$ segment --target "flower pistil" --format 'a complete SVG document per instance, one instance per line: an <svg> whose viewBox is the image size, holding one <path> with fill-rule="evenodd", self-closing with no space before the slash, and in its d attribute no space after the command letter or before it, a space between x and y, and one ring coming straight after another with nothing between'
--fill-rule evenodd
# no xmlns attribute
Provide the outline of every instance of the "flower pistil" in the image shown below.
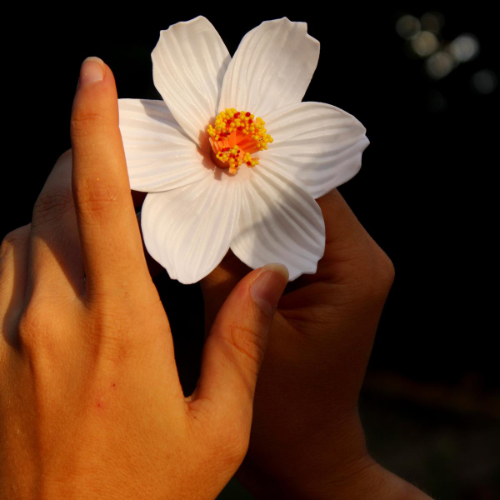
<svg viewBox="0 0 500 500"><path fill-rule="evenodd" d="M215 163L222 168L229 168L230 174L235 174L240 166L244 163L250 167L260 164L258 160L250 155L258 151L267 150L268 144L273 142L273 138L268 134L264 126L265 122L259 117L255 118L252 113L243 111L238 111L232 107L220 112L216 118L214 124L210 124L207 129Z"/></svg>

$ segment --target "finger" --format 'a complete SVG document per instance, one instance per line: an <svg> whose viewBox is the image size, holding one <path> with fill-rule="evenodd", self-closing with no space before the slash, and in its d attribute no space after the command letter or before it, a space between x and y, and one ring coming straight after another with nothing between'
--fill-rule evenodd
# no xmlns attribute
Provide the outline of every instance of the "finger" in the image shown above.
<svg viewBox="0 0 500 500"><path fill-rule="evenodd" d="M141 237L143 244L143 252L145 256L146 260L147 267L152 279L156 278L163 273L166 273L165 268L154 259L150 255L145 246L142 231L141 221L142 213L141 208L137 208L142 206L141 197L137 197L136 194L142 195L148 193L140 193L132 191L133 200L136 211L136 215L139 222Z"/></svg>
<svg viewBox="0 0 500 500"><path fill-rule="evenodd" d="M206 277L200 282L205 308L205 335L208 336L211 327L215 320L217 314L228 295L235 287L240 280L252 270L237 258L230 249L222 262Z"/></svg>
<svg viewBox="0 0 500 500"><path fill-rule="evenodd" d="M1 328L7 342L11 344L15 342L14 334L16 330L14 326L24 306L24 301L26 293L28 270L29 238L31 226L29 224L16 229L6 235L2 242L0 249L0 318L3 318Z"/></svg>
<svg viewBox="0 0 500 500"><path fill-rule="evenodd" d="M362 276L366 268L376 266L376 260L386 256L359 221L338 190L335 189L317 200L322 210L325 223L326 241L324 257L319 261L316 275L305 275L301 277L298 285L308 282L322 280L340 283L355 276Z"/></svg>
<svg viewBox="0 0 500 500"><path fill-rule="evenodd" d="M346 262L353 257L353 249L362 249L369 243L374 243L343 198L339 192L335 189L317 200L322 211L325 222L326 238L326 245L324 257L319 261L316 275L303 275L298 279L288 284L287 291L292 291L310 283L325 280L332 280L339 279L336 268L334 264L342 261ZM212 324L215 316L215 312L219 309L224 299L235 285L249 269L230 251L223 261L212 273L202 280L201 285L206 305L206 324Z"/></svg>
<svg viewBox="0 0 500 500"><path fill-rule="evenodd" d="M41 192L34 206L30 238L30 247L28 289L28 296L35 294L40 294L56 301L83 295L85 289L84 278L84 271L75 212L71 188L71 151L67 151L58 159Z"/></svg>
<svg viewBox="0 0 500 500"><path fill-rule="evenodd" d="M196 412L211 404L219 411L250 425L253 399L257 377L267 345L267 341L277 303L288 281L288 271L282 264L271 264L252 272L239 282L229 296L219 312L205 345L203 356L201 378L190 405L191 409Z"/></svg>
<svg viewBox="0 0 500 500"><path fill-rule="evenodd" d="M338 249L347 242L365 242L369 236L365 229L361 224L343 197L337 189L335 189L318 199L317 201L322 211L325 222L325 230L327 233L328 244Z"/></svg>
<svg viewBox="0 0 500 500"><path fill-rule="evenodd" d="M104 293L122 291L129 294L132 284L138 284L148 275L138 223L132 199L121 137L118 125L117 93L113 73L99 58L89 58L82 64L78 89L74 99L71 122L71 135L73 150L73 191L84 262L87 278L87 297L91 300L94 292L100 296Z"/></svg>

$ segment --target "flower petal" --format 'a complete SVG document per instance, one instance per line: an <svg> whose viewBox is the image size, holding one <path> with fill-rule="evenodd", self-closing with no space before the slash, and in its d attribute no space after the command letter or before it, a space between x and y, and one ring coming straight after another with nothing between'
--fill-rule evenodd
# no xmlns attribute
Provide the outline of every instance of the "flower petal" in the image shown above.
<svg viewBox="0 0 500 500"><path fill-rule="evenodd" d="M253 168L251 177L243 185L240 216L237 229L231 248L237 257L250 267L256 268L272 262L282 263L288 267L291 281L304 273L316 273L318 260L323 256L325 245L325 227L320 207L306 190L279 172L266 169L260 165Z"/></svg>
<svg viewBox="0 0 500 500"><path fill-rule="evenodd" d="M224 174L218 179L213 176L198 183L163 193L148 194L143 205L141 219L143 235L146 248L153 258L166 268L171 278L178 279L181 283L188 284L197 282L210 273L220 262L227 252L234 233L240 210L241 183L231 182L233 179Z"/></svg>
<svg viewBox="0 0 500 500"><path fill-rule="evenodd" d="M156 192L169 190L199 181L205 177L213 175L208 167L214 168L211 161L206 159L204 154L185 134L168 109L164 102L160 100L149 100L119 99L119 123L126 157L131 189L138 191Z"/></svg>
<svg viewBox="0 0 500 500"><path fill-rule="evenodd" d="M208 125L215 117L224 75L230 60L230 55L220 36L213 26L206 18L200 16L187 22L180 22L161 32L159 41L152 53L154 84L175 118L190 138L205 151L209 150L208 136L205 132Z"/></svg>
<svg viewBox="0 0 500 500"><path fill-rule="evenodd" d="M283 171L306 187L310 194L315 198L319 197L351 179L360 170L362 153L369 143L364 126L353 116L340 109L325 103L305 102L274 111L266 117L266 127L275 140L266 152L260 155L260 164L262 168Z"/></svg>
<svg viewBox="0 0 500 500"><path fill-rule="evenodd" d="M223 83L219 111L228 108L249 111L267 121L266 116L270 111L301 101L307 89L317 65L319 56L319 42L307 34L307 23L296 23L283 18L277 20L267 21L246 34L239 46L227 70Z"/></svg>

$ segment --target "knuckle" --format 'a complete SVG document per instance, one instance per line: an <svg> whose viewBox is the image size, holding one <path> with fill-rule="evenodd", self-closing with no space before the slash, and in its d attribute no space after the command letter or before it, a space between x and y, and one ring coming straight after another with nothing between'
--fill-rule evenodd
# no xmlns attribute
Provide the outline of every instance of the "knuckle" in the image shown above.
<svg viewBox="0 0 500 500"><path fill-rule="evenodd" d="M75 138L90 136L93 132L93 127L98 124L105 122L105 117L102 113L85 109L78 109L73 111L71 118L70 125L71 135Z"/></svg>
<svg viewBox="0 0 500 500"><path fill-rule="evenodd" d="M362 291L365 299L369 301L376 301L385 300L392 286L395 276L395 270L393 262L389 257L379 246L374 243L374 247L372 247L367 261L367 267L362 280Z"/></svg>
<svg viewBox="0 0 500 500"><path fill-rule="evenodd" d="M109 210L110 207L117 206L120 200L120 192L117 188L99 180L91 179L93 180L81 180L75 187L75 199L80 213L92 215L98 214L104 210Z"/></svg>
<svg viewBox="0 0 500 500"><path fill-rule="evenodd" d="M100 355L110 360L117 362L122 360L133 353L142 352L141 345L134 334L135 327L130 314L117 307L99 306L92 309L88 314L83 333L86 342L99 351Z"/></svg>
<svg viewBox="0 0 500 500"><path fill-rule="evenodd" d="M39 351L41 347L45 345L50 337L48 336L49 330L50 318L46 308L37 304L29 304L21 314L18 325L18 331L19 339L22 345L27 348L30 352Z"/></svg>
<svg viewBox="0 0 500 500"><path fill-rule="evenodd" d="M379 267L378 265L379 270L381 283L389 290L391 288L395 278L395 267L393 262L389 256L385 252L381 250L382 254L380 257Z"/></svg>
<svg viewBox="0 0 500 500"><path fill-rule="evenodd" d="M110 308L97 308L91 316L89 328L93 336L100 339L105 339L115 341L123 338L123 334L127 329L126 320L126 316L121 315L117 312L110 310Z"/></svg>
<svg viewBox="0 0 500 500"><path fill-rule="evenodd" d="M56 222L61 218L69 211L73 208L73 198L71 188L69 187L61 187L53 191L42 192L36 202L33 211L33 227L37 227Z"/></svg>
<svg viewBox="0 0 500 500"><path fill-rule="evenodd" d="M266 341L265 336L260 332L258 328L251 328L236 324L231 324L228 328L226 333L223 337L233 351L235 351L245 359L249 361L251 366L255 366L256 372L264 355Z"/></svg>
<svg viewBox="0 0 500 500"><path fill-rule="evenodd" d="M11 231L5 235L2 241L0 248L0 258L5 255L10 251L16 248L20 244L25 244L29 236L31 225L29 224Z"/></svg>

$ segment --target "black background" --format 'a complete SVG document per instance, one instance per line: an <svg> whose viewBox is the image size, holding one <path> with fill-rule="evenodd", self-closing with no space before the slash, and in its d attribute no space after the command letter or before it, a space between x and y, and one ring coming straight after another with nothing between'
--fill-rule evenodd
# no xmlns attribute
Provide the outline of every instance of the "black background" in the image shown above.
<svg viewBox="0 0 500 500"><path fill-rule="evenodd" d="M237 4L190 9L141 2L125 11L119 6L105 11L99 3L57 9L48 5L35 10L21 5L2 21L12 33L4 38L2 121L4 125L3 160L0 180L1 216L0 235L30 221L33 203L58 156L69 147L69 117L80 64L85 57L95 55L103 58L115 73L119 97L160 98L153 85L150 54L162 29L200 14L210 19L233 54L242 36L262 21L285 16L308 23L308 32L322 43L319 65L304 100L332 103L354 115L365 125L371 144L364 154L361 173L340 189L363 225L394 261L397 276L378 333L362 401L365 423L376 457L443 498L493 498L499 491L493 474L498 457L499 389L498 351L494 348L498 330L497 318L498 274L496 234L497 172L498 89L487 95L476 92L470 82L476 72L487 68L500 76L497 54L498 20L476 2L462 9L421 3L394 10L386 7L332 6L329 12L314 2L304 2L300 8L274 8L268 4L244 9L245 16L236 14ZM441 80L432 80L424 71L424 60L414 55L394 27L401 14L420 16L427 11L439 11L446 21L439 37L445 43L464 33L474 33L482 47L477 58L461 65ZM202 319L201 313L186 324L183 309L172 311L179 360L199 356ZM160 282L169 295L173 289L183 299L200 299L199 287ZM429 442L429 449L412 462L411 441ZM471 448L460 436L479 435L485 428L488 434ZM389 415L396 418L391 430L379 424ZM438 454L434 448L429 436L438 436ZM194 383L194 375L185 374L188 387ZM434 459L440 466L423 471ZM397 447L398 422L403 426ZM232 499L244 493L225 493Z"/></svg>

